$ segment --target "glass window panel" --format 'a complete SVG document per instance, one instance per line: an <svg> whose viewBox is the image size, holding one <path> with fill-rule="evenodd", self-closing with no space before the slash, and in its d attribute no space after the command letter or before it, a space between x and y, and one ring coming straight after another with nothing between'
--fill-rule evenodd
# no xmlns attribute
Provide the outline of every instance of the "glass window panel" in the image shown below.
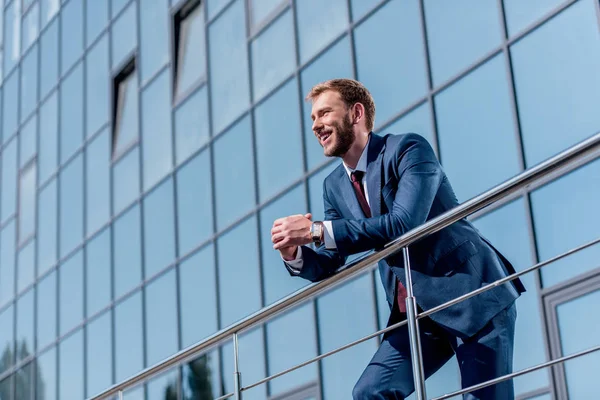
<svg viewBox="0 0 600 400"><path fill-rule="evenodd" d="M140 194L141 187L139 169L139 148L136 147L115 164L113 168L113 215L117 215L121 212L137 198Z"/></svg>
<svg viewBox="0 0 600 400"><path fill-rule="evenodd" d="M176 160L177 164L181 163L198 150L202 146L207 143L209 136L208 113L208 108L207 87L205 86L186 99L184 103L179 106L175 112L175 132Z"/></svg>
<svg viewBox="0 0 600 400"><path fill-rule="evenodd" d="M252 41L251 47L252 55L252 69L253 95L255 100L263 97L278 84L290 75L295 68L296 63L292 12L289 10L282 15L264 31Z"/></svg>
<svg viewBox="0 0 600 400"><path fill-rule="evenodd" d="M167 0L146 0L140 10L140 36L141 70L141 81L145 82L159 70L164 65L169 61L169 20L170 14Z"/></svg>
<svg viewBox="0 0 600 400"><path fill-rule="evenodd" d="M49 22L58 12L60 8L60 0L41 0L41 14L42 26Z"/></svg>
<svg viewBox="0 0 600 400"><path fill-rule="evenodd" d="M37 38L39 34L39 7L37 1L29 10L23 18L22 33L22 52L25 53L28 48L34 43Z"/></svg>
<svg viewBox="0 0 600 400"><path fill-rule="evenodd" d="M535 223L536 239L540 260L544 261L598 238L598 226L600 226L600 213L589 211L597 209L598 199L600 195L600 160L597 160L533 192L531 196L533 216ZM551 264L541 269L543 287L549 287L598 267L598 260L600 256L600 245L595 245Z"/></svg>
<svg viewBox="0 0 600 400"><path fill-rule="evenodd" d="M83 158L80 153L76 158L69 163L60 173L60 258L64 257L78 245L80 244L83 239L83 162Z"/></svg>
<svg viewBox="0 0 600 400"><path fill-rule="evenodd" d="M265 377L264 344L262 329L258 328L239 336L239 371L245 371L244 378L245 382L255 382ZM229 340L222 348L223 371L233 371L233 346ZM244 392L244 400L259 400L266 399L266 386L262 385ZM224 392L229 393L233 391L233 373L224 373L223 378Z"/></svg>
<svg viewBox="0 0 600 400"><path fill-rule="evenodd" d="M273 320L266 325L269 376L301 363L317 355L317 349L315 327L315 318L313 310L313 303L309 302ZM314 363L270 381L271 394L282 393L317 379L317 364ZM290 340L294 342L290 347ZM302 334L298 334L301 330Z"/></svg>
<svg viewBox="0 0 600 400"><path fill-rule="evenodd" d="M597 290L557 306L556 310L558 326L561 342L561 351L563 356L586 350L599 345L598 336L591 332L600 332L600 319L592 312L600 301L600 291ZM600 354L596 352L568 361L564 364L569 399L586 399L595 397L598 389L596 370L600 362Z"/></svg>
<svg viewBox="0 0 600 400"><path fill-rule="evenodd" d="M144 260L145 268L145 276L149 278L164 268L175 260L175 225L173 180L169 178L149 194L144 200L144 244L145 256Z"/></svg>
<svg viewBox="0 0 600 400"><path fill-rule="evenodd" d="M113 19L117 14L119 14L121 11L129 1L130 0L112 0L111 7L112 12L111 13Z"/></svg>
<svg viewBox="0 0 600 400"><path fill-rule="evenodd" d="M83 330L80 329L72 335L62 341L59 345L59 398L62 400L78 400L84 397L84 358L83 353L84 349L83 342Z"/></svg>
<svg viewBox="0 0 600 400"><path fill-rule="evenodd" d="M249 106L250 98L248 76L248 63L246 29L246 22L244 10L244 1L236 0L234 4L213 23L209 27L209 44L210 81L213 92L211 93L213 126L213 133L220 132L245 110Z"/></svg>
<svg viewBox="0 0 600 400"><path fill-rule="evenodd" d="M259 187L260 200L263 201L271 197L295 179L301 176L303 171L303 163L301 151L302 143L302 135L300 131L300 120L298 98L297 81L292 79L257 108L255 112L256 145L257 151ZM287 125L288 129L281 130L281 125Z"/></svg>
<svg viewBox="0 0 600 400"><path fill-rule="evenodd" d="M511 36L519 32L541 18L560 4L565 2L565 0L530 0L526 1L514 0L504 0L504 8L506 21L509 35Z"/></svg>
<svg viewBox="0 0 600 400"><path fill-rule="evenodd" d="M36 334L38 350L43 348L55 340L57 335L57 273L54 271L39 282L37 286L37 336Z"/></svg>
<svg viewBox="0 0 600 400"><path fill-rule="evenodd" d="M144 387L143 385L139 385L139 386L134 388L125 390L123 394L123 400L145 400Z"/></svg>
<svg viewBox="0 0 600 400"><path fill-rule="evenodd" d="M13 393L14 387L13 389L14 381L14 375L11 375L0 382L0 394L2 394L2 399L6 398L8 400L12 400L13 398Z"/></svg>
<svg viewBox="0 0 600 400"><path fill-rule="evenodd" d="M171 108L171 88L170 73L168 68L146 88L142 94L142 108L143 156L144 173L143 178L144 190L148 189L154 185L168 173L173 167L172 153Z"/></svg>
<svg viewBox="0 0 600 400"><path fill-rule="evenodd" d="M93 315L109 304L111 300L111 230L107 228L93 239L87 243L86 256L86 297L87 317Z"/></svg>
<svg viewBox="0 0 600 400"><path fill-rule="evenodd" d="M0 374L6 371L12 366L14 365L14 349L15 345L14 340L14 307L12 304L0 312L0 324L3 328L0 332L0 347L2 355L0 363Z"/></svg>
<svg viewBox="0 0 600 400"><path fill-rule="evenodd" d="M35 353L34 344L34 290L30 289L17 300L17 305L16 310L17 314L16 339L16 349L17 362L26 358Z"/></svg>
<svg viewBox="0 0 600 400"><path fill-rule="evenodd" d="M112 384L112 324L111 313L110 310L87 324L86 332L86 360L87 366L86 370L87 384L87 396L90 397L98 393Z"/></svg>
<svg viewBox="0 0 600 400"><path fill-rule="evenodd" d="M118 298L140 283L142 276L141 245L140 229L141 226L139 206L136 205L120 217L114 224L114 284L115 298Z"/></svg>
<svg viewBox="0 0 600 400"><path fill-rule="evenodd" d="M86 227L88 236L100 228L110 219L110 131L106 127L93 141L88 144L86 155L86 199L87 203L86 214Z"/></svg>
<svg viewBox="0 0 600 400"><path fill-rule="evenodd" d="M0 269L0 308L15 296L15 265L16 261L15 252L16 245L15 241L16 225L13 218L8 224L7 223L0 233L0 265L2 266Z"/></svg>
<svg viewBox="0 0 600 400"><path fill-rule="evenodd" d="M174 369L162 374L148 382L147 387L147 400L173 400L177 399L178 387L178 369Z"/></svg>
<svg viewBox="0 0 600 400"><path fill-rule="evenodd" d="M367 12L371 11L376 5L382 2L381 0L351 0L351 6L352 18L355 22L365 16Z"/></svg>
<svg viewBox="0 0 600 400"><path fill-rule="evenodd" d="M146 286L146 353L147 365L153 365L173 354L178 350L178 325L176 283L176 277L174 268Z"/></svg>
<svg viewBox="0 0 600 400"><path fill-rule="evenodd" d="M264 284L264 289L265 303L269 304L287 295L308 284L308 281L297 277L292 277L284 265L279 251L273 249L273 245L271 241L271 229L275 220L284 216L306 213L306 203L304 193L304 186L301 185L289 191L281 198L266 207L260 212L262 248L262 276Z"/></svg>
<svg viewBox="0 0 600 400"><path fill-rule="evenodd" d="M118 18L112 25L112 34L111 38L112 42L112 67L114 68L121 64L130 56L137 46L137 23L136 6L137 2L132 2L128 7Z"/></svg>
<svg viewBox="0 0 600 400"><path fill-rule="evenodd" d="M138 139L139 133L138 96L139 98L138 88L137 73L135 69L118 83L118 92L116 101L118 109L115 117L114 128L115 130L114 135L113 152L118 155L128 148L132 143Z"/></svg>
<svg viewBox="0 0 600 400"><path fill-rule="evenodd" d="M60 14L61 20L61 75L64 75L75 63L82 54L83 50L83 23L84 19L83 10L83 0L71 0L65 4Z"/></svg>
<svg viewBox="0 0 600 400"><path fill-rule="evenodd" d="M235 228L217 240L219 259L219 289L221 313L221 327L227 326L243 318L261 307L260 290L260 272L258 263L257 234L256 218L252 217L241 223ZM239 252L235 250L244 247L244 261L240 262Z"/></svg>
<svg viewBox="0 0 600 400"><path fill-rule="evenodd" d="M221 395L220 389L221 383L219 368L219 359L217 351L213 351L201 356L183 366L182 373L182 396L183 400L213 399Z"/></svg>
<svg viewBox="0 0 600 400"><path fill-rule="evenodd" d="M10 217L14 215L16 211L17 193L17 140L13 139L3 150L1 153L2 163L2 177L1 184L2 189L0 197L1 203L0 207L2 212L1 215L2 216L1 221L4 222Z"/></svg>
<svg viewBox="0 0 600 400"><path fill-rule="evenodd" d="M329 79L336 78L353 78L353 74L350 47L350 42L347 35L301 72L302 92L302 99L306 96L314 85ZM311 102L303 101L304 128L305 134L304 138L307 152L307 166L309 170L314 168L324 162L326 158L323 153L323 149L319 142L315 137L311 127L313 123L310 116L312 110L312 106Z"/></svg>
<svg viewBox="0 0 600 400"><path fill-rule="evenodd" d="M347 29L348 23L348 4L347 0L331 0L326 2L322 2L318 0L304 0L296 3L296 8L298 25L300 62L304 63L312 57L336 37L341 34ZM318 8L319 12L315 12Z"/></svg>
<svg viewBox="0 0 600 400"><path fill-rule="evenodd" d="M94 42L98 36L104 29L107 25L108 21L108 1L95 1L86 1L86 41L88 46Z"/></svg>
<svg viewBox="0 0 600 400"><path fill-rule="evenodd" d="M527 225L527 219L526 206L523 199L518 199L476 220L474 224L511 262L517 271L524 270L534 264ZM519 317L517 318L514 349L514 370L521 370L542 363L546 360L542 326L534 273L529 273L520 278L528 291L522 294L517 301L517 306ZM517 396L549 385L547 370L539 370L513 379Z"/></svg>
<svg viewBox="0 0 600 400"><path fill-rule="evenodd" d="M325 217L324 212L323 189L323 183L325 179L340 163L336 161L332 163L309 178L308 182L309 190L309 209L312 215L314 221L323 220Z"/></svg>
<svg viewBox="0 0 600 400"><path fill-rule="evenodd" d="M435 138L432 129L432 121L428 102L423 104L397 120L386 128L381 130L380 134L384 135L388 133L396 134L400 134L412 132L417 133L425 138L434 149L436 148Z"/></svg>
<svg viewBox="0 0 600 400"><path fill-rule="evenodd" d="M57 352L55 346L37 358L36 389L37 395L36 399L45 400L56 400L57 384Z"/></svg>
<svg viewBox="0 0 600 400"><path fill-rule="evenodd" d="M179 290L180 302L182 349L189 346L217 331L216 279L215 272L214 250L211 244L180 264Z"/></svg>
<svg viewBox="0 0 600 400"><path fill-rule="evenodd" d="M269 15L275 12L278 6L282 4L282 0L254 0L250 3L251 7L250 14L253 26L257 26L263 22L268 22L264 21Z"/></svg>
<svg viewBox="0 0 600 400"><path fill-rule="evenodd" d="M21 101L20 118L21 122L26 120L36 108L38 100L38 57L37 44L24 57L22 61L21 80Z"/></svg>
<svg viewBox="0 0 600 400"><path fill-rule="evenodd" d="M75 69L62 81L60 91L60 157L61 163L65 163L82 145L84 124L83 126L83 105L84 101L83 96L83 70L82 63L79 63Z"/></svg>
<svg viewBox="0 0 600 400"><path fill-rule="evenodd" d="M84 276L83 271L83 252L80 250L61 265L59 269L59 334L62 335L69 331L81 322L84 316L83 301Z"/></svg>
<svg viewBox="0 0 600 400"><path fill-rule="evenodd" d="M5 30L3 43L4 47L4 55L3 57L4 63L3 67L4 71L4 76L7 76L10 72L18 63L21 53L20 47L21 43L21 1L14 1L5 9L4 20L4 30Z"/></svg>
<svg viewBox="0 0 600 400"><path fill-rule="evenodd" d="M38 230L37 234L38 244L38 276L40 276L57 262L57 229L58 219L57 184L55 178L39 191L38 208Z"/></svg>
<svg viewBox="0 0 600 400"><path fill-rule="evenodd" d="M19 88L19 69L17 68L9 77L5 79L2 92L4 96L2 104L3 106L3 143L7 142L9 138L15 134L18 127L19 118L18 117L20 93Z"/></svg>
<svg viewBox="0 0 600 400"><path fill-rule="evenodd" d="M242 216L252 208L255 203L255 188L253 176L253 158L250 121L249 117L245 117L222 136L214 142L215 190L216 194L217 220L219 230L227 226ZM236 157L230 157L233 153Z"/></svg>
<svg viewBox="0 0 600 400"><path fill-rule="evenodd" d="M600 68L600 54L597 50L600 45L600 34L593 1L582 1L575 4L515 44L511 49L525 156L527 165L532 166L569 147L598 131L600 126L600 116L595 105L600 102L600 75L596 73Z"/></svg>
<svg viewBox="0 0 600 400"><path fill-rule="evenodd" d="M143 368L143 338L142 315L142 299L140 291L136 293L115 307L115 369L115 377L117 382L121 381L137 372Z"/></svg>
<svg viewBox="0 0 600 400"><path fill-rule="evenodd" d="M42 34L40 41L40 58L41 62L40 73L40 98L44 98L57 83L58 79L58 20L54 20Z"/></svg>
<svg viewBox="0 0 600 400"><path fill-rule="evenodd" d="M317 300L319 332L321 347L321 352L326 352L372 333L376 330L375 325L372 282L368 274L360 277L341 287L322 296ZM377 349L377 339L372 339L322 360L323 391L326 398L349 398L355 383Z"/></svg>
<svg viewBox="0 0 600 400"><path fill-rule="evenodd" d="M177 93L180 95L190 88L201 79L204 79L206 74L206 62L204 10L200 2L192 11L179 22L177 49Z"/></svg>
<svg viewBox="0 0 600 400"><path fill-rule="evenodd" d="M15 382L15 400L30 400L34 399L34 384L33 379L35 379L34 372L34 362L30 362L24 367L17 371L14 376Z"/></svg>
<svg viewBox="0 0 600 400"><path fill-rule="evenodd" d="M520 171L511 105L509 87L507 82L503 55L499 55L436 96L435 103L438 122L438 131L442 164L450 179L460 202L467 200L515 175ZM470 148L474 151L465 151L465 143L469 143Z"/></svg>
<svg viewBox="0 0 600 400"><path fill-rule="evenodd" d="M36 155L37 149L37 140L38 118L37 114L31 118L22 126L21 131L19 136L20 140L20 158L19 162L21 168L26 164Z"/></svg>
<svg viewBox="0 0 600 400"><path fill-rule="evenodd" d="M179 253L180 257L186 254L198 245L212 236L213 230L212 185L210 178L211 174L209 149L201 153L176 172L177 188L177 219Z"/></svg>
<svg viewBox="0 0 600 400"><path fill-rule="evenodd" d="M20 292L28 286L34 281L35 275L35 251L36 241L37 240L33 239L19 251L18 258L17 288L18 292Z"/></svg>
<svg viewBox="0 0 600 400"><path fill-rule="evenodd" d="M41 107L40 112L40 132L39 169L39 182L43 183L56 171L58 162L58 103L57 92L54 92Z"/></svg>
<svg viewBox="0 0 600 400"><path fill-rule="evenodd" d="M37 167L35 163L33 163L21 173L19 189L19 237L21 242L28 237L35 233L36 211L36 206L35 202L36 198L36 179Z"/></svg>
<svg viewBox="0 0 600 400"><path fill-rule="evenodd" d="M108 58L109 54L109 49L108 36L106 33L94 46L87 54L86 59L86 114L87 138L96 132L108 121L109 105L109 91L110 87L109 66Z"/></svg>
<svg viewBox="0 0 600 400"><path fill-rule="evenodd" d="M208 14L209 19L212 18L228 4L231 3L231 0L207 0L207 4Z"/></svg>

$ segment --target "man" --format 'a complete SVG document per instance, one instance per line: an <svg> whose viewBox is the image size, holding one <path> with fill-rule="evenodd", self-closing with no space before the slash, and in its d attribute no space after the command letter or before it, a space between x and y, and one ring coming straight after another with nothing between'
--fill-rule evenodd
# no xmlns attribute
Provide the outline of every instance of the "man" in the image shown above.
<svg viewBox="0 0 600 400"><path fill-rule="evenodd" d="M348 255L382 247L399 236L458 205L457 199L430 145L420 135L410 134L378 136L372 133L375 111L373 99L366 88L356 80L334 79L314 86L306 98L312 102L313 131L323 148L325 156L342 158L343 163L325 179L323 187L325 221L311 221L311 214L290 216L276 220L271 231L275 250L279 250L290 273L312 281L319 281L332 275L345 261ZM429 377L456 353L464 388L511 372L516 311L514 302L525 289L518 279L419 320L425 377ZM448 227L416 243L409 248L414 294L420 310L427 310L514 272L513 266L464 218ZM408 329L404 326L387 333L373 358L354 387L353 399L403 399L414 391ZM402 253L379 262L379 270L391 312L388 326L405 318L405 276ZM464 396L470 399L514 399L512 380ZM306 245L314 242L317 246L316 252Z"/></svg>

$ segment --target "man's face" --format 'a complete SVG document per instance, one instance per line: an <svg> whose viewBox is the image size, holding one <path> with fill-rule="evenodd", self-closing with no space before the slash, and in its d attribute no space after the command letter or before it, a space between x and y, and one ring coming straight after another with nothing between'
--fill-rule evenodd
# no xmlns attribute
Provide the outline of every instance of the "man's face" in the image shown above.
<svg viewBox="0 0 600 400"><path fill-rule="evenodd" d="M311 117L313 121L312 129L319 142L323 148L325 156L332 157L343 157L353 144L355 137L351 120L351 111L347 108L338 92L334 91L325 91L316 98L313 102Z"/></svg>

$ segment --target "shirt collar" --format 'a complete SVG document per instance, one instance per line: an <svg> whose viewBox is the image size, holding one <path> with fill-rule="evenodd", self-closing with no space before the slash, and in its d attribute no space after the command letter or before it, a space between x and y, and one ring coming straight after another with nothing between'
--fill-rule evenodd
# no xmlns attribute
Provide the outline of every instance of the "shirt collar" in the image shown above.
<svg viewBox="0 0 600 400"><path fill-rule="evenodd" d="M366 173L367 167L367 158L369 145L371 137L369 134L369 138L367 143L364 148L362 153L356 166L356 168L352 169L343 162L343 165L347 173L348 177L351 177L351 173L355 171L361 171L365 173Z"/></svg>

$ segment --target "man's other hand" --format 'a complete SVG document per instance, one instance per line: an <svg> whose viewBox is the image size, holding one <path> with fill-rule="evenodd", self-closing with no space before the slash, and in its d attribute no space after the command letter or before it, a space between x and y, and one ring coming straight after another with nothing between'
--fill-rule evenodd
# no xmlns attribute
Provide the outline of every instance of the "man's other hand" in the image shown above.
<svg viewBox="0 0 600 400"><path fill-rule="evenodd" d="M272 241L274 244L273 248L280 251L283 258L287 261L295 259L298 246L309 244L312 240L310 232L312 215L309 213L304 215L295 215L277 219L274 223L271 231Z"/></svg>

